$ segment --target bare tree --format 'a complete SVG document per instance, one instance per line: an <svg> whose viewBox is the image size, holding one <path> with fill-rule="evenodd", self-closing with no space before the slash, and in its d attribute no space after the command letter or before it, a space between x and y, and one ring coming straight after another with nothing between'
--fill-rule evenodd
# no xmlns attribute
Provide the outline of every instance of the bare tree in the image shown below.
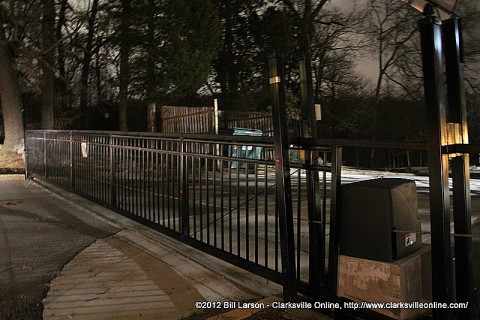
<svg viewBox="0 0 480 320"><path fill-rule="evenodd" d="M371 19L367 23L366 33L370 41L371 51L377 60L378 72L372 104L372 139L376 139L378 130L380 98L393 92L387 92L400 88L402 91L401 69L400 65L403 58L410 57L406 53L406 49L411 41L415 40L416 28L416 24L418 20L418 16L412 12L410 8L403 3L397 0L369 0L367 10L371 12ZM371 165L374 166L375 156L375 149L371 150Z"/></svg>
<svg viewBox="0 0 480 320"><path fill-rule="evenodd" d="M88 111L86 110L89 104L88 97L88 93L91 65L93 54L94 39L96 27L95 23L96 19L99 9L99 0L93 0L90 10L88 18L87 31L87 37L83 53L82 67L80 83L80 108L84 120L82 124L87 129L89 125L86 117Z"/></svg>
<svg viewBox="0 0 480 320"><path fill-rule="evenodd" d="M396 80L394 75L398 70L398 62L401 57L405 55L404 49L409 42L416 39L414 36L417 33L416 24L418 20L418 16L412 13L409 7L397 0L370 0L368 9L371 11L372 15L368 25L367 33L370 39L372 50L375 55L377 60L379 73L376 82L374 98L378 100L384 88L386 82L390 80L398 84L400 81Z"/></svg>
<svg viewBox="0 0 480 320"><path fill-rule="evenodd" d="M130 69L129 62L131 33L130 26L131 13L132 9L130 5L130 0L121 0L121 24L120 29L121 33L120 44L120 51L119 96L119 129L123 132L128 130L127 118L128 100L128 89L130 78Z"/></svg>
<svg viewBox="0 0 480 320"><path fill-rule="evenodd" d="M0 30L0 95L2 108L4 128L5 138L4 143L4 147L18 152L23 152L23 137L24 130L22 114L22 106L18 84L15 72L12 67L12 62L8 48L8 43L4 34L3 30Z"/></svg>
<svg viewBox="0 0 480 320"><path fill-rule="evenodd" d="M465 66L465 75L467 84L466 88L468 92L476 95L480 94L480 76L478 70L480 63L480 34L478 30L480 22L480 3L473 1L462 1L459 9L460 13L464 42Z"/></svg>
<svg viewBox="0 0 480 320"><path fill-rule="evenodd" d="M300 31L300 44L302 48L307 55L311 56L311 43L315 30L314 26L314 22L324 7L328 0L303 0L299 1L291 0L280 0L291 12L294 18L296 24Z"/></svg>
<svg viewBox="0 0 480 320"><path fill-rule="evenodd" d="M214 0L218 13L223 25L221 47L213 66L213 73L216 90L211 91L218 93L224 108L243 109L247 106L255 108L259 106L257 98L262 89L263 77L258 82L258 75L263 73L264 55L260 61L256 60L260 52L268 46L268 41L259 41L254 37L267 31L259 22L269 11L265 12L265 0L234 0L228 1ZM260 42L264 47L259 47Z"/></svg>
<svg viewBox="0 0 480 320"><path fill-rule="evenodd" d="M43 7L42 24L42 43L43 49L42 56L42 60L41 111L41 127L44 129L54 129L54 114L55 92L54 88L55 72L55 46L56 42L55 37L55 0L43 0L42 3Z"/></svg>

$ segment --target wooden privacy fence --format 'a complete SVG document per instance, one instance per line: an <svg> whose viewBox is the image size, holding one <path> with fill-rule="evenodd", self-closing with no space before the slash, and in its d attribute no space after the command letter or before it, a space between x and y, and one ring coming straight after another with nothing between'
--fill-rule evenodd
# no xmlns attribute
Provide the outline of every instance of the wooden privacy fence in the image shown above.
<svg viewBox="0 0 480 320"><path fill-rule="evenodd" d="M215 133L215 124L214 119L215 113L213 107L188 107L166 106L162 106L160 113L160 130L164 133Z"/></svg>
<svg viewBox="0 0 480 320"><path fill-rule="evenodd" d="M251 112L229 111L215 111L215 107L190 107L168 106L162 106L160 112L160 131L164 133L215 133L219 129L225 129L244 128L257 129L262 131L264 136L273 136L273 129L272 116L270 112Z"/></svg>
<svg viewBox="0 0 480 320"><path fill-rule="evenodd" d="M249 112L230 111L226 112L223 112L220 122L227 129L242 128L246 128L257 129L262 131L264 136L273 136L273 123L272 114L269 112Z"/></svg>

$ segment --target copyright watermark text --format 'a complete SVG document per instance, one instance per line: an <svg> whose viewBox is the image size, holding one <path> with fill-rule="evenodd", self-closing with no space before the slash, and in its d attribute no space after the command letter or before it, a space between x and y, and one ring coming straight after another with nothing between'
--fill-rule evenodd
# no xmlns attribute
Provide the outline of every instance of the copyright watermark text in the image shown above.
<svg viewBox="0 0 480 320"><path fill-rule="evenodd" d="M354 310L359 309L464 309L468 308L468 302L462 303L449 303L427 302L359 302L345 301L341 303L339 302L308 302L304 301L300 302L289 302L275 301L270 303L256 302L226 301L197 301L194 306L198 309L263 309L267 308L280 309L350 309Z"/></svg>

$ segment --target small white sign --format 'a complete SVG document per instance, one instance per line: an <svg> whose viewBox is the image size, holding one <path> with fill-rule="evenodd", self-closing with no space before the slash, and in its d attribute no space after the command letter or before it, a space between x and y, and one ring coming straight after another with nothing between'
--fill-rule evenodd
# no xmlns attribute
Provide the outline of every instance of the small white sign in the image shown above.
<svg viewBox="0 0 480 320"><path fill-rule="evenodd" d="M317 121L318 121L322 120L322 116L321 105L319 104L315 104L315 116Z"/></svg>
<svg viewBox="0 0 480 320"><path fill-rule="evenodd" d="M86 141L82 141L81 144L81 150L82 156L83 158L87 158L88 156L88 142Z"/></svg>

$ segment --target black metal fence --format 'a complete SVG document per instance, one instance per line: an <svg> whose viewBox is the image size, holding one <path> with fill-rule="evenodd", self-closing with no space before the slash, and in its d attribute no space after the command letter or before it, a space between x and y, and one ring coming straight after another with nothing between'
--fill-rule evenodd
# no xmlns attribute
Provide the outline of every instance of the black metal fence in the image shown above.
<svg viewBox="0 0 480 320"><path fill-rule="evenodd" d="M80 131L26 131L27 171L28 176L47 180L95 201L207 252L278 283L282 283L281 242L277 205L273 143L269 138L254 137L199 135L185 135L181 137L173 135L84 132ZM291 149L290 154L291 188L294 224L296 276L301 292L318 295L319 291L327 288L329 264L336 266L335 255L329 255L328 243L337 239L328 240L330 215L334 208L339 172L335 169L340 162L337 149L316 147L311 150ZM318 175L319 185L317 204L319 211L315 218L309 217L306 179L313 174ZM318 160L316 164L312 164L314 154ZM336 267L334 272L329 276L336 277Z"/></svg>

